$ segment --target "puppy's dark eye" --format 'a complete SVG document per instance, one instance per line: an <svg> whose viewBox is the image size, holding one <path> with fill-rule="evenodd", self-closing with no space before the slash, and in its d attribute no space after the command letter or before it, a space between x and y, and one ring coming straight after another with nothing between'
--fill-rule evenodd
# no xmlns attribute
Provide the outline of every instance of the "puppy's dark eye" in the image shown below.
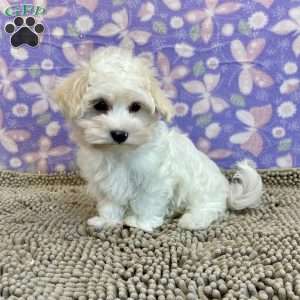
<svg viewBox="0 0 300 300"><path fill-rule="evenodd" d="M138 112L141 108L141 107L140 103L136 102L133 102L129 107L129 112L134 113Z"/></svg>
<svg viewBox="0 0 300 300"><path fill-rule="evenodd" d="M108 104L105 99L101 98L97 100L93 106L96 111L104 113L107 113L110 108Z"/></svg>

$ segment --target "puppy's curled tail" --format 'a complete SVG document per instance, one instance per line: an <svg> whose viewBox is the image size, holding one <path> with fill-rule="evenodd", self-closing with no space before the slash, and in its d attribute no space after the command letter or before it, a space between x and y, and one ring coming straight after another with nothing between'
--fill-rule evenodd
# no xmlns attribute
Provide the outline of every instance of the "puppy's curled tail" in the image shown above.
<svg viewBox="0 0 300 300"><path fill-rule="evenodd" d="M262 180L260 176L255 169L250 166L246 161L242 161L237 164L237 171L233 177L232 183L230 184L229 191L228 205L229 209L236 210L241 210L247 208L255 208L259 206L263 190L263 185Z"/></svg>

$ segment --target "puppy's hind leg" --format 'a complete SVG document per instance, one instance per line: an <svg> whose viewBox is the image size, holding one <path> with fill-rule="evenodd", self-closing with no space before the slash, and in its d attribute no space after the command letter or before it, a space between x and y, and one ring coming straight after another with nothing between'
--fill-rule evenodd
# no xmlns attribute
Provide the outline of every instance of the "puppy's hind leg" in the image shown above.
<svg viewBox="0 0 300 300"><path fill-rule="evenodd" d="M194 199L190 204L186 211L180 219L178 225L183 228L191 230L203 229L207 229L212 222L217 220L224 216L226 209L226 195L214 195L203 201L203 199Z"/></svg>

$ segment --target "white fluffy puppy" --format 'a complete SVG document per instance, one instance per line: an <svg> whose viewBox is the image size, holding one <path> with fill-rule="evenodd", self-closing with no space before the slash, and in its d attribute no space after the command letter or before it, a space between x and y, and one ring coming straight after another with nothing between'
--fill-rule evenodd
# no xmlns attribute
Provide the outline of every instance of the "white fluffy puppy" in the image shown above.
<svg viewBox="0 0 300 300"><path fill-rule="evenodd" d="M170 120L173 114L173 107L161 89L152 66L145 58L135 57L129 52L116 47L108 47L97 50L92 56L87 66L71 74L58 86L55 96L56 101L72 127L74 139L79 144L78 163L82 174L88 182L88 191L97 201L98 216L89 219L88 224L99 228L121 224L125 224L149 231L163 224L165 217L181 211L179 226L190 229L204 229L224 214L227 208L238 209L258 206L262 191L262 181L257 172L245 163L238 164L238 170L235 176L238 180L230 184L213 161L197 150L188 137L174 129L169 129L165 122Z"/></svg>

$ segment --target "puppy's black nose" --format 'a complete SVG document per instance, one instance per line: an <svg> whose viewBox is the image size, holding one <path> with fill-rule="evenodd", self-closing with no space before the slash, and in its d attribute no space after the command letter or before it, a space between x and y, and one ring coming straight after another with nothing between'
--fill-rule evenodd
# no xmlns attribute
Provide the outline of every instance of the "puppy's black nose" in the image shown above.
<svg viewBox="0 0 300 300"><path fill-rule="evenodd" d="M113 140L119 144L123 143L127 140L128 136L128 132L119 130L115 130L110 132L111 136L113 139Z"/></svg>

